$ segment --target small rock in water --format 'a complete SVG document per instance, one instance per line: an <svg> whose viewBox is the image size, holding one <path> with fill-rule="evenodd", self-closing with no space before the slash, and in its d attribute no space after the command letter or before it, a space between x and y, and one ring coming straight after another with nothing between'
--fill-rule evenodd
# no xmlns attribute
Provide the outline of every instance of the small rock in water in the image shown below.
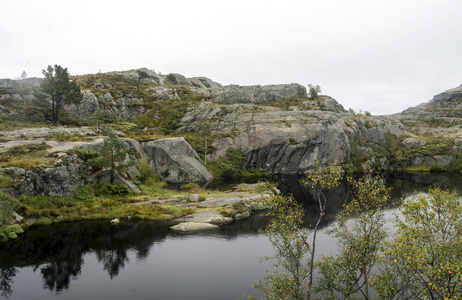
<svg viewBox="0 0 462 300"><path fill-rule="evenodd" d="M117 218L114 219L109 222L114 225L121 223L119 222L121 221Z"/></svg>

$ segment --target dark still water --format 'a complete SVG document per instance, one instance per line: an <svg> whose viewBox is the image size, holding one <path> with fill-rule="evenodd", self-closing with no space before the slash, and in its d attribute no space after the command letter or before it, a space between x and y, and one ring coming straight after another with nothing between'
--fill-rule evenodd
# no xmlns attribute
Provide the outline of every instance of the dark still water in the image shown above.
<svg viewBox="0 0 462 300"><path fill-rule="evenodd" d="M271 261L259 263L257 257L272 255L273 251L267 237L259 232L269 221L264 215L257 215L247 220L224 226L218 230L199 234L183 235L172 232L167 225L153 222L144 222L123 223L113 227L107 221L75 222L36 227L29 230L15 242L0 245L0 299L50 299L54 298L67 299L237 299L245 293L252 292L252 284L263 276L265 270L272 270ZM394 198L417 190L424 190L433 185L460 189L461 177L453 176L418 176L395 178L389 182L394 189ZM349 186L342 186L328 195L331 202L324 226L318 236L317 257L335 252L336 243L323 233L349 197ZM310 191L305 189L298 178L282 179L284 191L293 193L308 205L308 223L317 216L315 207L309 205L312 200ZM392 209L387 214L392 215Z"/></svg>

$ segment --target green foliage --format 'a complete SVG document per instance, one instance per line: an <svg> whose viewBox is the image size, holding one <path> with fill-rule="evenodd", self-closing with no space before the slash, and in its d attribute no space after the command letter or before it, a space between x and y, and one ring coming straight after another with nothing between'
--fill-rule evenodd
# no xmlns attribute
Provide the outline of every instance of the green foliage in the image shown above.
<svg viewBox="0 0 462 300"><path fill-rule="evenodd" d="M145 79L152 78L146 71L142 70L138 70L136 71L139 77L138 78L138 86L142 80Z"/></svg>
<svg viewBox="0 0 462 300"><path fill-rule="evenodd" d="M141 183L145 183L149 181L154 182L159 182L160 178L158 174L156 174L146 159L142 159L139 164L136 165L137 170L141 173L140 174L138 178Z"/></svg>
<svg viewBox="0 0 462 300"><path fill-rule="evenodd" d="M13 205L10 196L2 192L0 192L0 226L2 226L11 225L14 220L13 213Z"/></svg>
<svg viewBox="0 0 462 300"><path fill-rule="evenodd" d="M115 183L117 184L100 184L96 186L96 190L95 192L97 196L126 196L130 193L130 189L126 186L120 183Z"/></svg>
<svg viewBox="0 0 462 300"><path fill-rule="evenodd" d="M318 98L319 93L321 93L321 87L318 85L316 85L308 84L309 92L308 91L309 97L309 99L313 100L317 98Z"/></svg>
<svg viewBox="0 0 462 300"><path fill-rule="evenodd" d="M430 168L430 172L434 173L445 172L447 171L447 168L441 165L437 164L435 165Z"/></svg>
<svg viewBox="0 0 462 300"><path fill-rule="evenodd" d="M103 139L103 146L100 157L98 159L102 167L109 167L111 171L111 180L110 178L111 185L114 181L114 172L119 170L125 166L122 163L126 156L127 152L124 148L124 141L120 139L115 131L111 129L108 133L107 137Z"/></svg>
<svg viewBox="0 0 462 300"><path fill-rule="evenodd" d="M12 186L13 182L12 184L12 178L7 176L1 176L0 174L0 189L3 188L9 187Z"/></svg>
<svg viewBox="0 0 462 300"><path fill-rule="evenodd" d="M206 159L205 160L207 152L208 153L212 153L216 148L213 144L213 140L214 141L216 136L212 135L210 131L209 131L207 135L207 131L200 131L202 132L194 133L188 133L183 135L183 136L198 154L205 163Z"/></svg>
<svg viewBox="0 0 462 300"><path fill-rule="evenodd" d="M188 183L180 186L180 190L189 192L196 193L200 192L201 190L200 186L196 183Z"/></svg>
<svg viewBox="0 0 462 300"><path fill-rule="evenodd" d="M178 83L174 74L171 73L167 75L166 78L167 81L173 84L178 84Z"/></svg>
<svg viewBox="0 0 462 300"><path fill-rule="evenodd" d="M280 196L276 195L265 198L261 202L270 209L268 215L273 217L265 231L276 251L276 260L273 273L266 273L262 281L257 282L255 287L263 291L267 299L305 299L310 299L313 282L314 260L317 230L324 215L327 202L324 192L337 186L342 176L341 168L335 164L331 166L323 166L317 161L315 167L305 181L306 184L315 189L320 211L319 218L312 232L312 242L308 242L308 231L302 228L304 214L301 208L292 196ZM260 190L266 187L262 183ZM304 260L308 254L308 261Z"/></svg>
<svg viewBox="0 0 462 300"><path fill-rule="evenodd" d="M94 203L95 199L95 197L93 187L89 184L87 184L82 186L75 189L74 193L74 197L78 202L87 203Z"/></svg>
<svg viewBox="0 0 462 300"><path fill-rule="evenodd" d="M239 177L242 166L244 161L245 155L241 148L228 148L226 152L226 156L224 158L220 158L219 165L222 171L222 175L226 178L230 178Z"/></svg>
<svg viewBox="0 0 462 300"><path fill-rule="evenodd" d="M56 160L56 159L48 155L47 149L52 148L48 145L34 144L24 145L16 146L12 147L6 151L0 153L0 167L18 167L26 169L33 169L37 167L51 167Z"/></svg>
<svg viewBox="0 0 462 300"><path fill-rule="evenodd" d="M152 108L147 114L137 117L132 120L139 128L157 128L158 131L164 134L173 134L181 125L180 121L186 112L188 107L193 103L189 101L175 100L169 101L158 101L150 104Z"/></svg>
<svg viewBox="0 0 462 300"><path fill-rule="evenodd" d="M336 299L340 294L342 299L360 298L369 299L371 295L371 285L373 281L372 268L378 264L380 247L384 242L387 235L384 228L385 218L382 209L386 207L389 197L390 189L385 186L385 182L378 176L372 176L370 170L366 170L365 175L362 179L356 180L348 178L353 187L354 193L352 201L344 206L344 210L337 216L337 221L329 232L338 240L339 252L338 256L323 257L322 261L318 263L320 277L316 292L322 294L323 298Z"/></svg>
<svg viewBox="0 0 462 300"><path fill-rule="evenodd" d="M12 225L10 225L0 226L0 243L5 242L9 241L7 240L15 239L19 236L17 235L20 234L24 232L24 231L20 225L16 224Z"/></svg>
<svg viewBox="0 0 462 300"><path fill-rule="evenodd" d="M90 118L90 123L92 126L96 126L98 132L103 130L102 126L106 123L107 119L105 114L103 110L98 107Z"/></svg>
<svg viewBox="0 0 462 300"><path fill-rule="evenodd" d="M80 102L83 96L80 90L80 86L74 81L70 81L67 69L57 65L53 66L55 67L50 66L42 72L45 77L41 82L39 88L36 92L36 96L38 100L35 104L38 112L40 112L54 124L57 124L59 115L64 104L75 103Z"/></svg>
<svg viewBox="0 0 462 300"><path fill-rule="evenodd" d="M272 273L267 272L263 279L258 281L254 287L263 291L266 299L305 299L306 295L307 284L306 280L309 274L309 269L308 264L302 259L309 252L309 246L306 241L307 231L301 228L303 221L303 211L296 201L292 196L285 196L276 195L263 199L263 204L270 209L268 215L274 217L267 226L265 232L276 251L274 269ZM271 258L267 257L264 259L268 260Z"/></svg>
<svg viewBox="0 0 462 300"><path fill-rule="evenodd" d="M462 292L462 201L457 193L437 188L431 188L427 195L418 195L405 201L400 209L403 218L396 217L395 224L397 231L396 236L384 249L385 260L382 269L382 273L378 275L375 283L380 297L388 299L459 299Z"/></svg>
<svg viewBox="0 0 462 300"><path fill-rule="evenodd" d="M88 150L84 148L74 148L73 150L76 155L81 159L84 161L90 161L97 158L99 155L100 154L96 151L92 150Z"/></svg>

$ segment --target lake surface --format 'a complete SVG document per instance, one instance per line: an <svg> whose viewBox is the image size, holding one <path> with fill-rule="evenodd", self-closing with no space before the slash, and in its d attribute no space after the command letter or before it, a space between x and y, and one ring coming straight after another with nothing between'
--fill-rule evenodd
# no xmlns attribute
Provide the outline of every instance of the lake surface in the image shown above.
<svg viewBox="0 0 462 300"><path fill-rule="evenodd" d="M168 224L143 221L112 226L106 221L75 222L36 227L29 230L16 241L0 246L0 298L19 299L232 299L237 299L245 293L255 293L251 285L263 276L265 270L272 270L271 261L259 263L257 257L272 255L273 250L266 236L258 231L265 227L269 219L261 213L249 219L224 226L217 230L199 234L187 235L178 234L170 230ZM424 190L433 185L455 188L461 191L461 176L406 176L394 178L388 182L394 188L392 196L397 197ZM349 198L349 187L345 185L327 194L330 199L335 199L328 207L326 219L318 236L317 256L335 253L336 243L324 233L335 215ZM312 206L312 192L304 187L299 178L281 178L283 190L294 194L307 205L307 222L311 224L317 215L316 206ZM391 218L393 210L389 210L386 215Z"/></svg>

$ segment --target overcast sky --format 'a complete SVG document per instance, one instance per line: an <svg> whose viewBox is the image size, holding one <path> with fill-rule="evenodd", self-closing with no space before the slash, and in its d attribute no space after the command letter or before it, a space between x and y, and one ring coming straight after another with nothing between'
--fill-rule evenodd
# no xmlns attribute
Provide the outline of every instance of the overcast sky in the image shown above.
<svg viewBox="0 0 462 300"><path fill-rule="evenodd" d="M244 0L222 1L212 0L112 1L84 0L74 1L0 0L0 78L16 78L25 70L29 76L42 77L41 70L50 65L58 64L67 68L72 75L125 70L146 67L162 74L179 73L189 77L206 76L220 83L245 85L286 83L317 84L321 86L322 92L336 99L347 109L369 111L374 114L391 114L430 100L434 95L462 84L462 0L264 0Z"/></svg>

